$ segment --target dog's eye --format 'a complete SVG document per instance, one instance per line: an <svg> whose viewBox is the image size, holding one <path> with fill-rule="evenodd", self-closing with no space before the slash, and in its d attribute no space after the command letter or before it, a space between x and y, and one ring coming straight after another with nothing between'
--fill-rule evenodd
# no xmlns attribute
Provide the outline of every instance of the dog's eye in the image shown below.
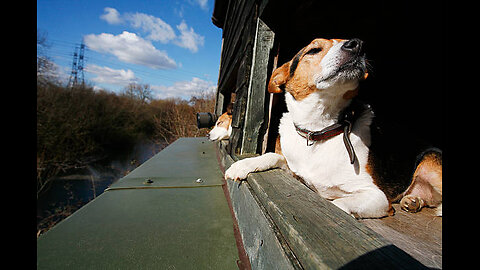
<svg viewBox="0 0 480 270"><path fill-rule="evenodd" d="M309 50L306 54L307 55L313 55L323 50L321 49L323 48L313 48Z"/></svg>
<svg viewBox="0 0 480 270"><path fill-rule="evenodd" d="M216 125L218 126L219 125L223 123L223 121L218 121Z"/></svg>

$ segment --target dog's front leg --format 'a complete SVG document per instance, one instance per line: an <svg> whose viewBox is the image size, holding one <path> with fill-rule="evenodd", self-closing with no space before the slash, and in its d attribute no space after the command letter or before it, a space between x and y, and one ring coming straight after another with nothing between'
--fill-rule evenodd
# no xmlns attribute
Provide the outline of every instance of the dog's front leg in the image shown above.
<svg viewBox="0 0 480 270"><path fill-rule="evenodd" d="M372 188L355 192L345 197L333 200L332 203L347 213L357 218L377 218L384 217L389 215L390 206L387 198L383 192L376 188Z"/></svg>
<svg viewBox="0 0 480 270"><path fill-rule="evenodd" d="M274 168L281 168L286 166L286 161L283 155L272 153L264 153L266 154L257 157L247 158L236 162L231 165L229 169L225 173L225 179L232 179L236 181L239 180L246 179L248 174L251 172L263 171Z"/></svg>

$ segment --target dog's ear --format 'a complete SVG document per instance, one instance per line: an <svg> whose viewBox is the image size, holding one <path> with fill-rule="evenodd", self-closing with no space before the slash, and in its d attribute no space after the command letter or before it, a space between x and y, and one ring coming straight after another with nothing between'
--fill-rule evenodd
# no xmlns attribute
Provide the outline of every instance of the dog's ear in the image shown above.
<svg viewBox="0 0 480 270"><path fill-rule="evenodd" d="M283 87L286 83L288 79L290 66L290 62L288 62L278 68L273 72L268 85L268 89L269 93L280 93L283 91Z"/></svg>
<svg viewBox="0 0 480 270"><path fill-rule="evenodd" d="M229 103L227 106L226 111L227 115L232 115L233 107L233 103Z"/></svg>

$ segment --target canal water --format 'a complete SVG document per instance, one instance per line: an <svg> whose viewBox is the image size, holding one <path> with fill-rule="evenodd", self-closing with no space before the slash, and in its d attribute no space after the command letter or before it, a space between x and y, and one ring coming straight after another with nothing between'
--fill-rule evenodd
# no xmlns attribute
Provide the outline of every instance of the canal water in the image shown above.
<svg viewBox="0 0 480 270"><path fill-rule="evenodd" d="M135 145L130 153L119 155L113 158L105 159L80 169L71 170L55 178L51 183L50 187L37 198L37 228L38 234L43 233L90 201L103 193L105 189L123 177L167 146L167 144L157 144L147 141L143 141Z"/></svg>

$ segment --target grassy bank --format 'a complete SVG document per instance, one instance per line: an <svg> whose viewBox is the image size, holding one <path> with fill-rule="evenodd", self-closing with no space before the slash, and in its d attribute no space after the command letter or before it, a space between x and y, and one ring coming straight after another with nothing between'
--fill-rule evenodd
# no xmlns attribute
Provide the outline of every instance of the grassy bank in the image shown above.
<svg viewBox="0 0 480 270"><path fill-rule="evenodd" d="M122 94L104 91L94 91L92 87L86 86L69 88L53 83L37 83L37 196L48 187L48 181L61 172L73 168L80 168L113 154L128 151L137 141L146 139L161 143L165 142L169 143L180 137L190 136L205 136L207 131L197 129L195 113L201 111L213 111L214 103L214 94L193 97L188 101L177 99L146 99L127 91Z"/></svg>

